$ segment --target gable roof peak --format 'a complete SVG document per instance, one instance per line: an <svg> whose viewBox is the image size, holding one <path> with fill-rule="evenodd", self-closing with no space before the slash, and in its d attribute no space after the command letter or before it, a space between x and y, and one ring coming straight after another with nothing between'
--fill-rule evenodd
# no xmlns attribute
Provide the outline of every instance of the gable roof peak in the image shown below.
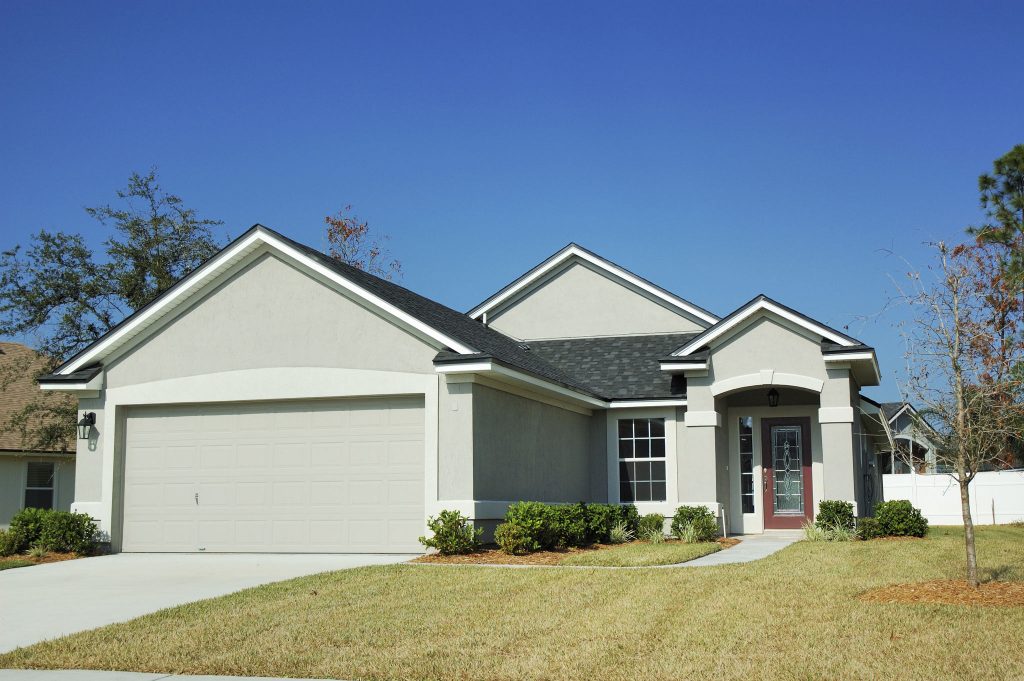
<svg viewBox="0 0 1024 681"><path fill-rule="evenodd" d="M657 300L680 313L696 320L703 325L713 325L719 321L719 317L707 310L678 296L622 267L573 241L568 244L473 308L467 314L474 319L478 319L509 302L541 282L546 275L562 267L573 258L578 258L605 275L626 283L639 290L645 295Z"/></svg>

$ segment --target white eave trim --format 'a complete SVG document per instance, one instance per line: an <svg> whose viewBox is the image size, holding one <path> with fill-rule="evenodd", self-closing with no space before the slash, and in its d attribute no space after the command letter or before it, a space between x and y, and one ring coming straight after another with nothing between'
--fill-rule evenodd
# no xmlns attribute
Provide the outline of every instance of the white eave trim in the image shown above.
<svg viewBox="0 0 1024 681"><path fill-rule="evenodd" d="M705 371L709 368L707 362L692 362L688 363L668 362L662 362L660 365L660 370L665 372L674 373L681 373L689 371Z"/></svg>
<svg viewBox="0 0 1024 681"><path fill-rule="evenodd" d="M286 243L258 228L252 234L223 251L220 255L190 274L181 284L167 292L141 314L119 328L115 332L93 345L83 354L61 369L60 374L69 374L84 366L95 362L107 351L118 346L118 342L126 336L142 330L152 320L169 311L177 303L188 298L193 290L206 284L221 274L234 259L239 258L263 244L271 247L307 268L395 318L424 335L461 354L473 354L476 350L442 333L347 279Z"/></svg>
<svg viewBox="0 0 1024 681"><path fill-rule="evenodd" d="M671 306L712 325L718 322L719 318L687 302L656 287L623 269L578 247L574 244L567 247L546 262L528 273L506 289L485 301L468 313L470 317L477 318L490 312L572 258L576 257L610 274L623 280Z"/></svg>
<svg viewBox="0 0 1024 681"><path fill-rule="evenodd" d="M824 362L838 362L861 361L870 361L874 359L874 354L871 352L858 352L854 353L840 353L824 355Z"/></svg>
<svg viewBox="0 0 1024 681"><path fill-rule="evenodd" d="M698 336L678 350L674 352L672 356L686 356L719 338L745 321L755 314L762 311L770 312L794 324L843 346L848 347L855 345L852 341L821 325L810 321L783 308L767 300L758 300L736 316L723 322L718 323L706 332Z"/></svg>
<svg viewBox="0 0 1024 681"><path fill-rule="evenodd" d="M681 407L687 406L687 400L682 398L673 398L669 399L633 400L613 400L607 405L612 409L635 408Z"/></svg>
<svg viewBox="0 0 1024 681"><path fill-rule="evenodd" d="M592 407L603 408L608 408L609 403L605 401L579 392L517 370L511 369L490 360L445 364L434 367L436 372L443 375L478 374L508 379L517 383L528 385Z"/></svg>

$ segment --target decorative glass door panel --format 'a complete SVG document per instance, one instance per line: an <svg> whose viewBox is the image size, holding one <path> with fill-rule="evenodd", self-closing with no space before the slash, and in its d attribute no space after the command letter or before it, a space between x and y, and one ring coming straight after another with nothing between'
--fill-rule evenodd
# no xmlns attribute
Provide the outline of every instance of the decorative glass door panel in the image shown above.
<svg viewBox="0 0 1024 681"><path fill-rule="evenodd" d="M787 514L803 515L804 511L803 505L802 428L798 425L791 426L771 426L771 444L772 448L774 496L773 510L776 515Z"/></svg>
<svg viewBox="0 0 1024 681"><path fill-rule="evenodd" d="M763 469L762 488L765 529L799 529L805 521L812 520L813 508L812 497L810 419L805 417L762 418L762 463Z"/></svg>

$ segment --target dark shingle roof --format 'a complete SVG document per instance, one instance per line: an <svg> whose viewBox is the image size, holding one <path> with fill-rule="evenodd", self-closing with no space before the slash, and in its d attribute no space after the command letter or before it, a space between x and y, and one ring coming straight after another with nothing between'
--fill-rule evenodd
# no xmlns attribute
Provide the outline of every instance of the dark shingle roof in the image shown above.
<svg viewBox="0 0 1024 681"><path fill-rule="evenodd" d="M680 377L676 379L660 370L659 359L697 335L690 333L564 339L529 342L530 349L558 368L586 384L591 391L608 399L647 399L685 396L685 383Z"/></svg>
<svg viewBox="0 0 1024 681"><path fill-rule="evenodd" d="M906 403L902 402L886 402L880 404L880 409L887 422L891 420L898 412L906 406Z"/></svg>
<svg viewBox="0 0 1024 681"><path fill-rule="evenodd" d="M317 250L293 240L269 228L259 226L315 260L436 330L479 351L473 355L456 355L450 352L440 352L438 361L450 361L456 356L462 360L494 359L500 362L576 390L599 397L576 377L553 366L539 355L525 348L522 343L490 328L462 313L391 282L339 261Z"/></svg>

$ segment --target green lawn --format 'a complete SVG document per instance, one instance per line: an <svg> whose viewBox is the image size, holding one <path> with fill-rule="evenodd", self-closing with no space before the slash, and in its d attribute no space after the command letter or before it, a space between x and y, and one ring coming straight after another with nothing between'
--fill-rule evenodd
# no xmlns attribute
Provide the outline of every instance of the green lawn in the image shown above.
<svg viewBox="0 0 1024 681"><path fill-rule="evenodd" d="M33 561L12 558L0 560L0 571L10 569L31 566L36 564Z"/></svg>
<svg viewBox="0 0 1024 681"><path fill-rule="evenodd" d="M738 679L1020 679L1024 673L1024 608L992 608L928 605L880 605L856 600L861 591L892 583L961 576L963 549L958 531L939 528L927 540L858 542L839 544L801 542L759 562L703 568L634 570L530 569L411 565L365 568L293 580L169 610L0 656L0 667L117 669L169 673L258 675L358 679ZM978 529L980 561L986 575L1005 580L1024 580L1024 529L983 527Z"/></svg>
<svg viewBox="0 0 1024 681"><path fill-rule="evenodd" d="M669 541L661 544L635 543L594 551L583 552L571 555L562 561L561 565L614 567L631 567L667 565L685 562L720 550L721 546L717 543L712 542L693 544L686 544L681 542Z"/></svg>

